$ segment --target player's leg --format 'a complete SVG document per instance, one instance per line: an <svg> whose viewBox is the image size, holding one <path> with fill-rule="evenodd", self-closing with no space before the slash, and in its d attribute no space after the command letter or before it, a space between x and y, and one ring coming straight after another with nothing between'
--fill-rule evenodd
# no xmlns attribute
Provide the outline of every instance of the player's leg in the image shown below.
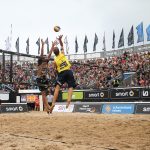
<svg viewBox="0 0 150 150"><path fill-rule="evenodd" d="M52 103L50 110L51 114L53 110L53 109L58 98L58 96L60 89L60 85L58 83L55 88L54 95L52 102Z"/></svg>
<svg viewBox="0 0 150 150"><path fill-rule="evenodd" d="M46 91L42 91L42 98L44 106L44 107L48 113L49 109L50 111L50 104L49 106L48 101L46 95Z"/></svg>
<svg viewBox="0 0 150 150"><path fill-rule="evenodd" d="M66 81L68 85L68 96L67 101L66 108L68 108L70 104L72 98L73 90L76 86L75 80L73 74L74 73L70 70L68 70L66 75L67 79Z"/></svg>
<svg viewBox="0 0 150 150"><path fill-rule="evenodd" d="M57 99L58 99L58 95L61 87L64 83L65 82L64 79L64 71L63 73L59 73L57 78L56 81L54 93L54 97L53 98L51 107L50 112L52 113L54 107Z"/></svg>
<svg viewBox="0 0 150 150"><path fill-rule="evenodd" d="M67 109L69 107L72 97L73 92L73 88L71 87L69 88L68 89L68 95L66 107Z"/></svg>

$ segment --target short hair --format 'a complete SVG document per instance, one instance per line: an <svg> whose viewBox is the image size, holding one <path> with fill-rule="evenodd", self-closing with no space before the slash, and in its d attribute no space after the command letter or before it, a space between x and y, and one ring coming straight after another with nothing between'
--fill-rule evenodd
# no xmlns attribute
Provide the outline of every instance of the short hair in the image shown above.
<svg viewBox="0 0 150 150"><path fill-rule="evenodd" d="M38 66L42 64L43 62L47 62L48 60L46 56L47 55L42 55L44 56L40 56L38 59Z"/></svg>
<svg viewBox="0 0 150 150"><path fill-rule="evenodd" d="M56 56L60 55L59 54L59 48L57 47L55 47L53 51Z"/></svg>

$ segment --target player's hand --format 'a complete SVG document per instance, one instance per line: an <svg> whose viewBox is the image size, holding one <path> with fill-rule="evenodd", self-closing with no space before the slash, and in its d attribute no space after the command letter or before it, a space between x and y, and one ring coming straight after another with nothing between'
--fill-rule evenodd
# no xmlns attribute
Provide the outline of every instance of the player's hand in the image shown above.
<svg viewBox="0 0 150 150"><path fill-rule="evenodd" d="M56 39L54 42L52 40L52 48L53 48L58 45L58 43Z"/></svg>
<svg viewBox="0 0 150 150"><path fill-rule="evenodd" d="M62 39L63 35L60 35L57 39L59 42L61 47L63 47L63 44Z"/></svg>
<svg viewBox="0 0 150 150"><path fill-rule="evenodd" d="M55 38L59 41L60 45L62 43L62 39L63 35L61 35L57 38Z"/></svg>
<svg viewBox="0 0 150 150"><path fill-rule="evenodd" d="M57 38L60 42L61 40L63 36L64 35L61 35Z"/></svg>
<svg viewBox="0 0 150 150"><path fill-rule="evenodd" d="M42 45L46 44L45 43L42 38L41 41Z"/></svg>

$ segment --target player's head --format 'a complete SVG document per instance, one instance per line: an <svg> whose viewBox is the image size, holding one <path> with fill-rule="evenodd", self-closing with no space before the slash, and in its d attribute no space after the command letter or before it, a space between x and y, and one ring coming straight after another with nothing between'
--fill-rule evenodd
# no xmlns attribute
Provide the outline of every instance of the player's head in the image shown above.
<svg viewBox="0 0 150 150"><path fill-rule="evenodd" d="M47 56L45 55L41 56L38 58L38 65L40 65L47 60Z"/></svg>
<svg viewBox="0 0 150 150"><path fill-rule="evenodd" d="M57 47L55 47L53 51L56 57L57 56L59 55L59 48Z"/></svg>

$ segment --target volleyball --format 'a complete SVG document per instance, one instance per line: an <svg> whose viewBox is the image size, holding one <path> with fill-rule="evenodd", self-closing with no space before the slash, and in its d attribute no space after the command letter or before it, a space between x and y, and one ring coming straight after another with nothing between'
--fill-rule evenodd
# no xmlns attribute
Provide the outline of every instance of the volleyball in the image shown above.
<svg viewBox="0 0 150 150"><path fill-rule="evenodd" d="M55 32L59 32L61 28L58 26L54 26L54 30Z"/></svg>

